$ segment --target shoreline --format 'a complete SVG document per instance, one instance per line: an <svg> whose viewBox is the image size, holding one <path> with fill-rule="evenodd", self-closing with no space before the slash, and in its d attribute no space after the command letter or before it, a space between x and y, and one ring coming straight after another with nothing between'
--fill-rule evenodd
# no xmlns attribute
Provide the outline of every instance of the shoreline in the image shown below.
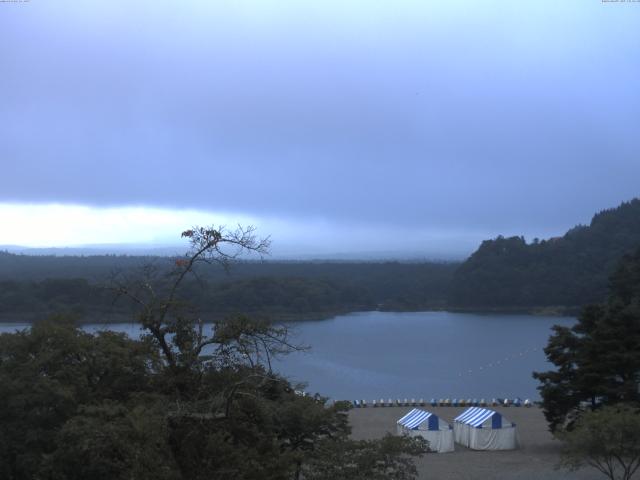
<svg viewBox="0 0 640 480"><path fill-rule="evenodd" d="M525 315L545 317L576 317L580 311L579 307L562 307L557 307L503 308L484 309L476 308L433 308L411 309L357 309L339 310L328 312L283 313L247 312L205 313L201 316L212 321L236 315L245 315L259 319L266 319L276 323L298 323L328 320L337 317L357 313L371 313L375 312L388 313L424 313L443 312L484 315ZM134 315L122 312L112 313L98 312L86 314L72 312L13 313L0 313L0 323L11 324L32 324L46 319L55 315L80 315L77 321L78 325L102 324L135 323Z"/></svg>
<svg viewBox="0 0 640 480"><path fill-rule="evenodd" d="M455 443L455 452L445 453L429 453L415 460L420 479L457 480L475 479L492 480L536 480L542 478L551 480L572 479L596 480L602 478L598 470L586 468L575 472L557 469L562 444L549 431L541 409L535 405L531 407L487 407L500 413L507 419L516 424L517 432L520 448L515 450L493 451L474 451ZM466 409L466 407L433 407L427 405L423 407L352 408L348 413L349 421L352 428L352 438L356 440L369 440L383 437L386 432L396 435L396 421L413 408L420 408L432 412L451 424L454 418Z"/></svg>

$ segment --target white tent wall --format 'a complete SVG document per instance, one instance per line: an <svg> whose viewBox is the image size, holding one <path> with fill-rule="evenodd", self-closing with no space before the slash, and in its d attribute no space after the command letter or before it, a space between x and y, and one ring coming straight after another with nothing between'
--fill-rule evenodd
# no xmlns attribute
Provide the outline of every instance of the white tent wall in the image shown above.
<svg viewBox="0 0 640 480"><path fill-rule="evenodd" d="M469 448L476 450L511 450L517 448L518 444L517 440L515 427L505 427L500 429L482 428L471 428L469 435Z"/></svg>
<svg viewBox="0 0 640 480"><path fill-rule="evenodd" d="M503 418L501 414L490 410L475 407L465 411L454 420L454 436L455 442L475 450L508 450L518 448L518 442L515 424L512 423Z"/></svg>
<svg viewBox="0 0 640 480"><path fill-rule="evenodd" d="M454 446L453 429L448 429L446 430L431 431L425 430L405 430L404 434L415 437L416 436L420 436L429 442L429 450L438 453L446 453L454 451Z"/></svg>
<svg viewBox="0 0 640 480"><path fill-rule="evenodd" d="M461 424L456 422L453 429L454 433L454 441L459 444L469 447L470 441L470 431L471 427L465 424Z"/></svg>

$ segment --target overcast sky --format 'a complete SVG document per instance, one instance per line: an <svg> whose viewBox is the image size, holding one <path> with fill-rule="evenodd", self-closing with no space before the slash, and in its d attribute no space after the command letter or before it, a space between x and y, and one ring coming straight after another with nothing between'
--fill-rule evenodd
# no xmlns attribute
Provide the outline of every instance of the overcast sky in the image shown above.
<svg viewBox="0 0 640 480"><path fill-rule="evenodd" d="M577 223L587 223L594 212L640 195L640 3L593 0L452 0L386 1L364 0L97 1L33 0L25 3L0 3L0 243L42 246L111 243L171 244L183 229L194 224L250 222L274 238L274 252L281 255L384 252L440 258L465 256L484 238L520 233L530 238L556 236Z"/></svg>

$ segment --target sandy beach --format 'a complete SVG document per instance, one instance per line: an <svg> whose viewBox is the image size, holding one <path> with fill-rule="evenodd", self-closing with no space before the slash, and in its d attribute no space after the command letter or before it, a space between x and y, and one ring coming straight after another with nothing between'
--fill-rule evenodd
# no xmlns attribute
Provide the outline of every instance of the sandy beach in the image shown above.
<svg viewBox="0 0 640 480"><path fill-rule="evenodd" d="M421 479L463 480L468 479L498 480L511 479L527 480L542 479L601 479L603 475L590 467L576 472L555 469L559 459L560 444L549 432L541 409L537 407L526 408L507 407L494 407L505 417L517 425L520 448L512 451L474 451L456 444L456 452L439 454L431 453L416 461ZM396 434L396 420L415 407L392 407L374 408L370 406L363 409L352 409L349 414L353 439L370 439L382 437L388 432ZM451 407L436 407L426 406L421 408L431 411L450 423L465 408Z"/></svg>

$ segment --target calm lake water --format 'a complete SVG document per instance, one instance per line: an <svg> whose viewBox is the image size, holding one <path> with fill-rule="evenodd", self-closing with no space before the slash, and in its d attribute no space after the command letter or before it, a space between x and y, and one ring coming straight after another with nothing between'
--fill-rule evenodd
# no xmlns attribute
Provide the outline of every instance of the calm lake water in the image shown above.
<svg viewBox="0 0 640 480"><path fill-rule="evenodd" d="M291 354L278 361L275 368L295 382L308 382L307 391L339 399L403 398L473 398L516 397L538 399L537 384L530 372L550 369L543 351L554 324L569 326L575 322L574 318L537 316L428 312L396 313L392 312L362 312L342 315L323 321L289 323L296 342L311 346L310 351ZM139 326L129 323L105 325L92 324L85 327L91 331L108 328L135 336L139 334ZM12 331L29 325L0 323L0 332Z"/></svg>

